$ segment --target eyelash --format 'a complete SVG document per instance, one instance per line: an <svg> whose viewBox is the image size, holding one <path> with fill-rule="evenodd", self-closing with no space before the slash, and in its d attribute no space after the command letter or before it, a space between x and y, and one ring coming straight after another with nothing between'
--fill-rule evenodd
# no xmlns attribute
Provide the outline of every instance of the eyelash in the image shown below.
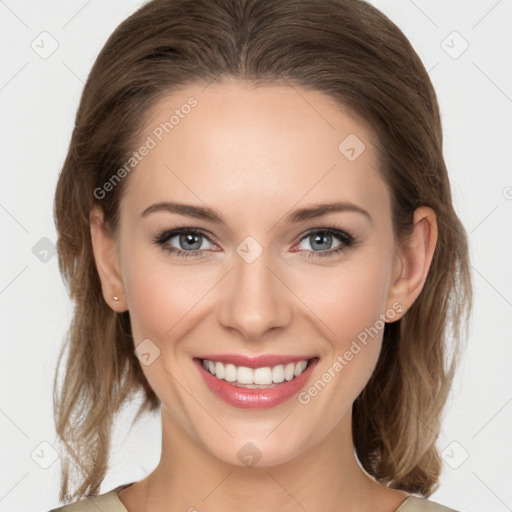
<svg viewBox="0 0 512 512"><path fill-rule="evenodd" d="M342 243L338 248L324 251L305 251L309 253L308 258L321 258L332 257L347 251L357 246L359 243L355 235L346 231L332 228L316 228L309 231L299 239L299 243L317 233L328 234L337 238ZM164 231L155 237L153 243L161 247L162 250L179 257L204 257L201 254L204 250L198 250L186 251L172 247L166 244L170 239L183 234L189 234L200 235L204 237L209 241L213 243L203 230L195 228L176 228L178 229Z"/></svg>

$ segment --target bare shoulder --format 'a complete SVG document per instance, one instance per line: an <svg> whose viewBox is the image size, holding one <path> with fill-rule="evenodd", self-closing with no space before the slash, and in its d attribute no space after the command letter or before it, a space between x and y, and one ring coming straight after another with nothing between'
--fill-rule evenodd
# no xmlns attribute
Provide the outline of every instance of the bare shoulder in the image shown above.
<svg viewBox="0 0 512 512"><path fill-rule="evenodd" d="M409 496L400 506L395 512L459 512L454 509L450 508L425 498L422 498L413 496Z"/></svg>

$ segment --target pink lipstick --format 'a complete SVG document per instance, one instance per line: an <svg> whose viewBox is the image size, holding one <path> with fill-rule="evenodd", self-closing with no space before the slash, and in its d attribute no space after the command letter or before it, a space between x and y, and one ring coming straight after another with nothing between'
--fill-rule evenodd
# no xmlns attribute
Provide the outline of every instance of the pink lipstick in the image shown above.
<svg viewBox="0 0 512 512"><path fill-rule="evenodd" d="M241 408L268 408L276 406L284 402L299 392L305 385L318 361L318 357L307 355L293 356L269 355L253 356L229 354L209 354L194 358L194 362L203 379L210 391L230 405Z"/></svg>

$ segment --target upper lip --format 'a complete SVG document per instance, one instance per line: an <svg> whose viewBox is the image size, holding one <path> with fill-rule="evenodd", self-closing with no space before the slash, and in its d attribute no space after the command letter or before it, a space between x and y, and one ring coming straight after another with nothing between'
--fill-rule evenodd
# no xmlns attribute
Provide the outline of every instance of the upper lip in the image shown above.
<svg viewBox="0 0 512 512"><path fill-rule="evenodd" d="M220 362L226 364L230 363L236 366L242 366L251 368L270 367L276 366L282 364L295 363L300 361L309 360L318 356L312 355L275 355L271 354L255 356L235 354L207 354L205 355L197 356L198 359L204 359L216 362Z"/></svg>

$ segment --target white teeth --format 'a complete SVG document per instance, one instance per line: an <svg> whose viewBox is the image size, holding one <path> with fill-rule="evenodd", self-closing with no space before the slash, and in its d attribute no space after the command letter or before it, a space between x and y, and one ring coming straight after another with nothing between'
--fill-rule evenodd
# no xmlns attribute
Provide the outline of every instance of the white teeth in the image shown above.
<svg viewBox="0 0 512 512"><path fill-rule="evenodd" d="M285 378L284 375L284 366L282 365L278 365L272 368L272 381L275 383L279 383L283 382Z"/></svg>
<svg viewBox="0 0 512 512"><path fill-rule="evenodd" d="M305 369L307 365L307 361L301 361L295 364L294 376L296 377L302 373Z"/></svg>
<svg viewBox="0 0 512 512"><path fill-rule="evenodd" d="M254 373L252 369L247 367L242 367L242 366L237 368L237 381L241 384L253 384L254 382L253 377L254 379Z"/></svg>
<svg viewBox="0 0 512 512"><path fill-rule="evenodd" d="M263 384L268 385L272 384L272 369L269 367L264 367L262 368L257 368L253 370L254 375L253 380L254 384Z"/></svg>
<svg viewBox="0 0 512 512"><path fill-rule="evenodd" d="M215 375L220 379L224 379L225 375L225 369L223 364L218 362L216 363L215 364Z"/></svg>
<svg viewBox="0 0 512 512"><path fill-rule="evenodd" d="M299 376L306 368L308 364L307 360L300 361L296 363L281 364L273 367L262 367L254 369L242 366L238 367L230 363L226 364L217 361L203 360L203 364L204 368L219 379L224 380L238 386L250 388L264 388L287 381Z"/></svg>
<svg viewBox="0 0 512 512"><path fill-rule="evenodd" d="M225 366L225 373L224 380L225 380L229 382L233 382L237 380L237 370L234 364L228 364L226 365Z"/></svg>
<svg viewBox="0 0 512 512"><path fill-rule="evenodd" d="M294 375L295 368L295 364L293 363L289 363L285 366L284 371L284 375L286 380L289 381L293 379Z"/></svg>

